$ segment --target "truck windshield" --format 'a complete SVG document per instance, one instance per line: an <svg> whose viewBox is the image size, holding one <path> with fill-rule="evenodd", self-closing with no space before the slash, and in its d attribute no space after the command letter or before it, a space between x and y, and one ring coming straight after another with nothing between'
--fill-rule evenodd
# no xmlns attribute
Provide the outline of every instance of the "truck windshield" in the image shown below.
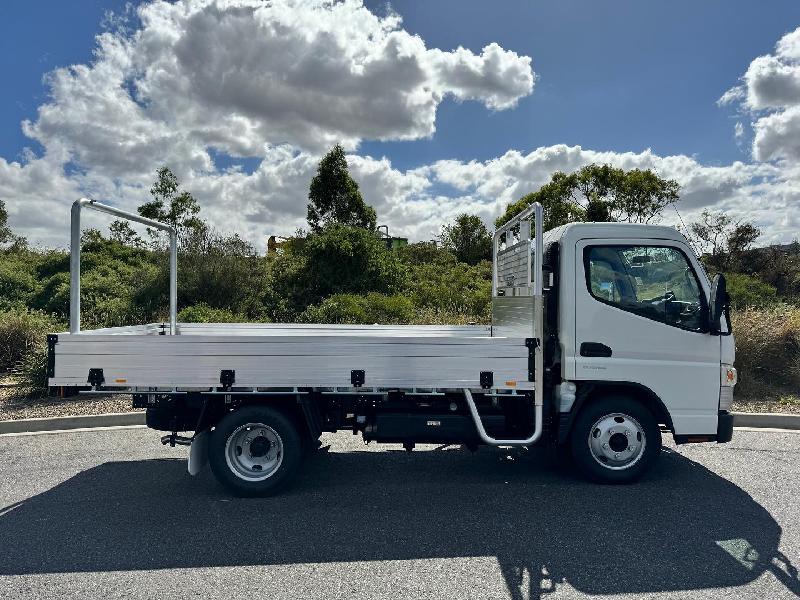
<svg viewBox="0 0 800 600"><path fill-rule="evenodd" d="M585 249L584 256L588 290L595 299L618 308L670 325L694 331L702 331L706 329L705 301L697 276L684 253L678 248L663 246L616 246L590 246Z"/></svg>

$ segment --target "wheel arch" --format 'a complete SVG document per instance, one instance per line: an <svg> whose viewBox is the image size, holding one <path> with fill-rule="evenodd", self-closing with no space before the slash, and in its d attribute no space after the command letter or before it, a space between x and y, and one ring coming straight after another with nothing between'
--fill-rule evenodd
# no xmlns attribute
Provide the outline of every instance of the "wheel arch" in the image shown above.
<svg viewBox="0 0 800 600"><path fill-rule="evenodd" d="M669 431L674 432L673 422L669 413L660 397L648 387L634 382L606 381L581 381L577 383L576 398L569 413L560 414L558 444L566 444L576 418L585 405L600 399L615 396L625 396L643 404L652 412L658 424L665 426Z"/></svg>
<svg viewBox="0 0 800 600"><path fill-rule="evenodd" d="M312 439L317 439L322 432L318 430L317 419L315 412L319 412L318 404L310 402L303 396L299 397L287 394L286 396L257 396L243 399L236 408L242 408L248 406L267 407L277 410L287 417L295 426L305 444Z"/></svg>

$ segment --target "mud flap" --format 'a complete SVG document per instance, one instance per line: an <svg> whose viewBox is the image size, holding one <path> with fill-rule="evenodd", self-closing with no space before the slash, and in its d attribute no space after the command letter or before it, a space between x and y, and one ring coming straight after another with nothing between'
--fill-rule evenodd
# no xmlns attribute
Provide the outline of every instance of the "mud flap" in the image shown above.
<svg viewBox="0 0 800 600"><path fill-rule="evenodd" d="M208 461L208 441L209 431L204 431L196 436L192 442L190 448L188 462L188 473L193 476L198 475Z"/></svg>

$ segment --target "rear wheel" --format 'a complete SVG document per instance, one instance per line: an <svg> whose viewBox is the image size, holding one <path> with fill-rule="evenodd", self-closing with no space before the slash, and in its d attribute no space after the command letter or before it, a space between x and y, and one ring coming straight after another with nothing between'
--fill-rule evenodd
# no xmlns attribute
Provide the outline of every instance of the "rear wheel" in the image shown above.
<svg viewBox="0 0 800 600"><path fill-rule="evenodd" d="M610 397L591 402L581 410L575 422L571 435L570 445L574 464L584 476L595 481L606 483L626 483L636 480L650 468L658 457L661 449L661 433L653 414L646 406L632 399L623 397Z"/></svg>
<svg viewBox="0 0 800 600"><path fill-rule="evenodd" d="M295 425L281 412L268 407L248 406L234 411L225 416L212 432L209 444L209 461L212 471L220 483L236 495L245 496L261 496L275 493L287 485L300 466L303 450L302 441Z"/></svg>

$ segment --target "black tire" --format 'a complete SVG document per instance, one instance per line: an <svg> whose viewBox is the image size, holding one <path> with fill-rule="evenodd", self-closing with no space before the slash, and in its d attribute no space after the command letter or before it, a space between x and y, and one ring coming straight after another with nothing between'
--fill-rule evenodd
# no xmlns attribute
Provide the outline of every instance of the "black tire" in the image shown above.
<svg viewBox="0 0 800 600"><path fill-rule="evenodd" d="M627 397L606 397L595 400L589 400L577 416L570 435L570 449L574 466L586 478L601 483L621 484L635 481L651 468L660 455L662 442L660 429L652 412L643 404ZM596 450L592 450L592 442Z"/></svg>
<svg viewBox="0 0 800 600"><path fill-rule="evenodd" d="M248 406L233 411L225 416L211 433L208 450L210 467L216 478L224 487L237 496L265 496L275 494L286 487L298 470L303 456L303 444L296 426L291 419L278 410L269 407L255 406ZM265 478L258 480L248 479L247 477L264 477L254 467L252 472L241 474L236 469L236 463L245 470L236 458L228 458L229 439L231 439L231 453L241 456L246 452L241 445L232 445L242 436L247 436L248 425L264 425L263 429L253 428L261 432L266 432L276 440L267 444L266 454L257 455L265 461L274 452L276 465ZM245 456L257 456L251 452ZM248 448L254 448L252 443Z"/></svg>

